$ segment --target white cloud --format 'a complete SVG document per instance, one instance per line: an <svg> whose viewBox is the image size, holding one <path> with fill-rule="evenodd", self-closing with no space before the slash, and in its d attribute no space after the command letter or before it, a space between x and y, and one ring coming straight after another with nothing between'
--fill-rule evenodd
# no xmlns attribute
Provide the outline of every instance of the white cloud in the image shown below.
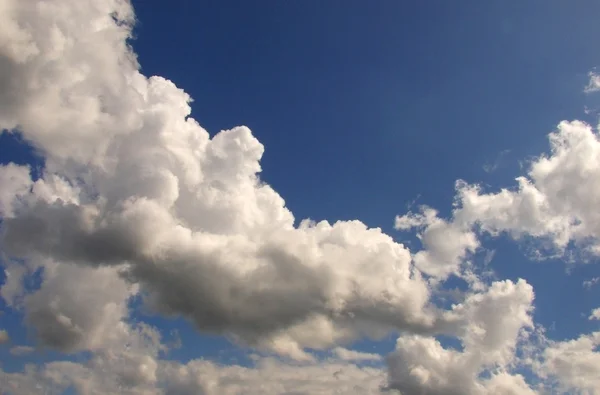
<svg viewBox="0 0 600 395"><path fill-rule="evenodd" d="M380 388L385 382L385 372L377 368L361 367L346 362L323 362L306 365L293 365L282 363L276 360L265 358L258 361L255 367L250 368L238 366L219 366L207 361L192 361L186 365L168 365L165 370L166 384L166 394L172 395L179 394L235 395L242 393L250 395L310 394L320 394L324 395L343 394L371 395L380 394Z"/></svg>
<svg viewBox="0 0 600 395"><path fill-rule="evenodd" d="M423 272L442 279L451 274L466 275L465 258L481 246L476 234L483 233L493 236L507 234L516 239L535 239L536 257L562 257L574 261L573 256L580 262L586 262L590 256L600 255L600 215L596 209L600 196L600 142L597 132L589 125L579 121L563 121L558 126L557 130L549 135L551 152L533 159L526 174L516 178L517 184L513 189L504 188L497 192L486 192L480 185L457 181L454 207L451 218L447 220L439 218L436 209L424 207L421 213L410 213L396 218L396 229L403 230L414 228L424 229L419 235L423 243L423 250L414 255L414 262ZM587 287L592 286L596 281L592 279L583 283Z"/></svg>
<svg viewBox="0 0 600 395"><path fill-rule="evenodd" d="M600 308L593 309L589 317L587 318L590 320L600 320Z"/></svg>
<svg viewBox="0 0 600 395"><path fill-rule="evenodd" d="M531 236L550 240L557 251L564 251L570 241L588 247L589 252L596 254L600 251L600 216L596 209L596 203L600 197L600 142L597 135L590 126L578 121L560 123L556 132L550 134L551 154L547 156L543 155L532 161L527 177L517 177L518 189L512 190L504 189L497 193L483 193L480 187L462 182L457 183L457 202L459 206L454 213L455 221L461 224L476 224L484 231L494 234L506 232L517 238L524 236Z"/></svg>
<svg viewBox="0 0 600 395"><path fill-rule="evenodd" d="M341 347L336 347L333 351L334 355L339 359L343 361L378 361L382 359L380 354L368 353L351 350Z"/></svg>
<svg viewBox="0 0 600 395"><path fill-rule="evenodd" d="M517 284L507 281L493 283L485 292L470 294L463 303L454 306L448 314L448 322L463 346L461 351L443 347L436 338L417 335L402 336L398 339L396 351L388 357L390 387L400 390L403 395L432 394L452 394L461 395L497 393L518 394L534 393L519 375L508 373L515 360L515 350L524 330L532 328L531 314L533 297L533 288L521 279ZM480 379L484 371L490 375L490 379Z"/></svg>
<svg viewBox="0 0 600 395"><path fill-rule="evenodd" d="M592 71L588 73L588 77L589 77L588 83L584 89L585 94L586 93L591 93L596 92L600 90L600 75L599 75L594 71Z"/></svg>
<svg viewBox="0 0 600 395"><path fill-rule="evenodd" d="M26 322L35 329L37 337L42 345L68 352L101 348L121 334L122 320L127 316L127 302L132 291L113 268L98 268L76 267L63 264L59 264L46 267L41 288L33 293L26 296L24 303Z"/></svg>
<svg viewBox="0 0 600 395"><path fill-rule="evenodd" d="M144 325L132 327L123 323L120 328L116 328L115 332L119 333L119 338L109 344L105 344L102 349L97 349L86 362L54 361L38 366L28 365L22 373L8 373L0 371L0 380L3 384L3 389L9 390L11 394L19 395L30 394L61 394L69 387L73 388L77 394L85 394L96 395L112 393L139 395L162 394L159 389L157 376L159 367L157 359L158 353L163 347L155 330Z"/></svg>
<svg viewBox="0 0 600 395"><path fill-rule="evenodd" d="M35 351L36 350L32 347L28 346L14 346L9 351L11 355L17 356L21 356L29 354Z"/></svg>
<svg viewBox="0 0 600 395"><path fill-rule="evenodd" d="M467 254L473 252L480 246L475 234L468 228L462 227L454 223L450 223L438 217L438 213L431 208L423 207L420 214L409 213L403 216L396 217L395 226L397 230L407 230L415 227L424 229L418 236L425 248L413 257L416 266L423 272L429 275L443 279L452 274L458 274Z"/></svg>
<svg viewBox="0 0 600 395"><path fill-rule="evenodd" d="M14 208L14 206L18 204L18 199L28 193L32 185L32 182L29 173L29 168L24 166L17 166L13 164L0 166L0 185L2 185L2 189L0 192L0 216L4 218L12 216Z"/></svg>
<svg viewBox="0 0 600 395"><path fill-rule="evenodd" d="M1 91L0 128L18 128L24 137L45 155L46 167L41 178L33 183L27 168L11 165L0 168L3 218L1 238L5 254L28 261L57 262L54 277L49 266L40 290L23 298L26 315L43 344L71 351L103 345L105 329L115 325L124 317L127 300L132 293L116 275L138 285L148 306L166 315L183 315L204 331L222 333L244 343L300 359L310 358L304 348L323 349L364 336L379 337L394 329L423 333L435 330L436 315L429 303L430 289L413 265L410 251L377 229L369 229L359 221L304 223L295 229L294 218L281 197L258 177L264 147L245 126L222 132L212 137L190 117L189 96L168 80L158 77L147 78L139 73L135 57L127 45L133 13L127 0L49 1L11 1L0 22L7 22L0 45L2 79L10 87ZM18 284L27 271L13 264L11 284L2 290L9 299L21 297ZM437 246L441 237L432 224L423 237ZM454 250L446 244L435 258Z"/></svg>
<svg viewBox="0 0 600 395"><path fill-rule="evenodd" d="M138 330L129 327L128 336L119 344L113 344L98 351L86 362L54 361L38 367L30 366L22 373L8 373L0 371L0 383L14 395L45 394L60 394L70 386L79 394L101 394L114 393L134 395L194 395L198 394L213 395L237 395L242 393L247 395L316 394L328 395L343 394L371 395L380 394L380 388L385 384L386 372L380 368L360 366L341 359L331 359L306 363L295 363L271 357L256 357L251 366L231 365L224 366L207 360L192 360L186 363L158 359L158 351L162 347L156 334L149 327L143 327ZM346 350L349 354L355 351Z"/></svg>
<svg viewBox="0 0 600 395"><path fill-rule="evenodd" d="M600 332L595 332L588 335L583 335L576 339L559 342L551 342L543 351L541 361L535 365L538 374L542 377L554 380L554 386L562 392L589 394L595 394L600 393L600 352L596 351L600 343Z"/></svg>
<svg viewBox="0 0 600 395"><path fill-rule="evenodd" d="M594 277L588 280L584 280L583 284L584 288L589 289L591 288L600 282L600 277Z"/></svg>
<svg viewBox="0 0 600 395"><path fill-rule="evenodd" d="M0 204L2 253L7 256L7 280L0 293L10 307L21 309L41 346L68 352L91 351L90 360L81 363L55 361L17 373L0 373L0 380L17 394L60 393L70 386L81 394L283 394L377 394L385 384L406 394L534 394L525 379L514 372L517 347L532 328L533 288L525 281L497 281L489 285L476 276L468 260L480 247L478 232L549 239L559 252L575 241L593 253L600 253L600 142L588 124L564 121L550 137L552 152L533 161L527 176L518 178L518 189L487 194L478 186L457 182L456 208L448 220L430 208L396 217L397 230L416 229L424 247L415 254L389 236L358 221L320 222L303 221L297 226L281 195L259 178L263 145L243 125L211 136L190 116L189 95L164 78L143 76L127 43L135 16L127 0L3 0L0 15L0 128L18 131L44 155L46 166L40 178L33 181L28 166L0 165ZM160 334L146 325L129 323L128 302L139 295L148 307L167 316L184 316L200 330L224 335L238 342L297 360L260 357L254 366L224 366L196 359L185 364L161 359ZM543 377L556 377L564 388L597 389L596 333L571 342L551 343L536 370ZM361 337L380 338L392 332L401 332L387 370L364 364L381 356L347 349L341 346ZM455 273L471 285L461 301L444 312L433 303L438 284ZM24 286L25 278L42 268L41 286L32 292ZM434 337L440 333L459 340L462 350L445 347ZM335 357L319 361L310 350L329 350ZM574 354L574 365L565 367L566 356Z"/></svg>

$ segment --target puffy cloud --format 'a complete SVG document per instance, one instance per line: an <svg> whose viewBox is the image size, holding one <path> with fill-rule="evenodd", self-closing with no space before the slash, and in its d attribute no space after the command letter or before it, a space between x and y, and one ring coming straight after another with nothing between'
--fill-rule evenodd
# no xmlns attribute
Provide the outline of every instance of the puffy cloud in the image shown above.
<svg viewBox="0 0 600 395"><path fill-rule="evenodd" d="M405 230L417 227L424 230L417 235L422 243L424 249L415 254L414 259L415 264L422 272L438 278L445 279L451 274L459 274L466 255L473 252L480 246L475 234L470 228L461 226L455 223L450 223L438 217L437 211L424 206L420 214L411 213L396 217L395 228L399 230Z"/></svg>
<svg viewBox="0 0 600 395"><path fill-rule="evenodd" d="M210 135L190 117L189 96L169 81L159 77L145 78L138 70L134 55L127 44L134 15L127 0L51 1L9 1L0 21L7 22L0 45L4 87L0 101L8 103L0 112L0 127L17 130L44 155L46 166L38 180L32 180L28 168L11 165L0 168L0 184L3 218L1 239L3 251L13 258L58 262L52 270L48 267L40 290L24 299L27 318L44 344L68 351L94 347L104 342L104 329L121 321L130 292L116 274L139 286L146 303L165 315L184 315L201 330L224 334L251 345L301 359L309 358L304 348L321 349L365 335L378 337L395 328L422 333L434 330L437 317L429 303L430 289L413 265L410 251L377 229L369 229L359 221L314 223L306 221L294 228L294 218L281 197L258 178L263 147L246 126ZM27 272L17 264L10 267L15 277L2 291L13 300L19 293L16 285ZM437 245L441 234L431 229L424 238ZM81 283L91 287L85 294Z"/></svg>
<svg viewBox="0 0 600 395"><path fill-rule="evenodd" d="M385 370L373 367L359 366L342 358L336 359L317 360L307 363L295 363L275 358L256 356L250 366L232 365L226 366L204 360L192 360L186 363L164 360L157 357L162 346L159 338L152 328L143 326L138 328L129 327L128 335L120 342L96 351L90 359L84 362L55 361L39 366L28 366L22 373L8 373L0 371L0 383L14 395L35 394L61 394L68 388L72 388L76 393L90 395L113 393L136 395L179 395L192 394L221 395L254 394L269 395L292 394L356 394L371 395L380 394L386 378ZM362 354L351 350L344 350L351 355Z"/></svg>
<svg viewBox="0 0 600 395"><path fill-rule="evenodd" d="M599 253L600 231L600 218L595 206L600 196L600 142L597 135L589 125L578 121L568 122L560 122L557 132L551 133L549 137L551 149L550 155L543 155L532 161L527 177L517 177L518 186L517 190L504 189L496 193L483 193L480 187L461 182L457 183L457 203L460 207L454 211L455 221L461 224L470 224L477 225L484 231L494 234L506 232L517 238L524 236L531 236L549 240L556 251L563 252L572 241L586 247L593 254Z"/></svg>
<svg viewBox="0 0 600 395"><path fill-rule="evenodd" d="M585 259L585 254L599 255L600 251L600 217L596 209L600 194L600 142L597 134L591 126L579 121L563 121L549 137L551 152L532 160L527 174L516 179L518 186L514 189L502 189L498 192L485 193L479 185L458 181L456 187L455 207L450 220L439 219L434 209L425 207L420 214L408 214L396 218L396 228L401 230L415 227L425 229L420 235L424 249L415 255L415 264L427 274L443 278L449 274L460 274L465 256L480 246L474 231L484 232L493 236L504 232L516 239L533 237L541 241L539 254L543 257L547 253L562 255L573 245L579 247L580 257ZM596 283L593 279L583 284L588 287Z"/></svg>
<svg viewBox="0 0 600 395"><path fill-rule="evenodd" d="M479 185L458 181L456 185L455 207L449 220L439 219L436 210L425 207L417 214L410 213L396 218L396 228L401 230L415 227L424 229L420 236L424 248L414 256L415 264L426 273L443 279L450 274L464 274L464 258L480 246L475 232L484 232L493 236L505 233L516 239L535 238L540 241L538 254L542 257L547 254L562 255L571 247L576 246L582 262L587 254L600 255L600 216L596 209L600 194L600 142L597 134L590 125L578 121L568 122L563 120L549 137L551 151L532 160L527 175L516 178L517 184L516 189L502 189L498 192L486 193ZM596 280L592 279L583 284L587 287L594 285Z"/></svg>
<svg viewBox="0 0 600 395"><path fill-rule="evenodd" d="M485 389L487 394L502 395L534 395L538 393L536 390L532 389L523 376L519 374L509 374L505 372L502 372L494 375L485 383Z"/></svg>
<svg viewBox="0 0 600 395"><path fill-rule="evenodd" d="M400 390L403 395L422 394L453 394L460 395L497 393L514 394L534 393L521 376L510 374L508 370L515 361L515 350L518 342L522 339L523 331L532 327L531 314L533 298L533 288L521 279L516 283L505 281L493 283L486 291L469 295L463 303L455 305L448 314L448 321L460 342L462 350L446 348L435 338L416 335L402 336L398 339L396 349L388 358L389 366L389 387ZM489 379L481 379L484 372L490 375Z"/></svg>
<svg viewBox="0 0 600 395"><path fill-rule="evenodd" d="M26 296L24 302L26 322L33 327L41 344L67 352L101 348L121 334L122 329L122 320L127 316L127 302L132 291L113 268L99 268L75 267L59 264L46 267L41 288L35 292Z"/></svg>
<svg viewBox="0 0 600 395"><path fill-rule="evenodd" d="M385 381L385 372L377 368L361 367L346 362L319 362L306 365L287 364L270 358L262 358L257 361L255 366L249 368L240 366L220 366L210 362L197 360L184 365L176 364L167 366L164 373L166 381L166 394L170 395L213 394L233 395L242 393L250 395L307 394L317 394L322 395L345 394L370 395L381 394L380 390Z"/></svg>
<svg viewBox="0 0 600 395"><path fill-rule="evenodd" d="M0 370L0 380L3 384L3 390L9 390L11 394L19 395L23 394L62 394L69 388L73 389L77 394L96 395L111 393L134 395L158 395L163 392L157 387L158 353L162 347L159 337L155 330L143 325L136 327L124 325L118 331L121 335L119 340L107 345L93 354L86 362L54 361L38 366L28 365L22 373L7 373Z"/></svg>
<svg viewBox="0 0 600 395"><path fill-rule="evenodd" d="M534 297L533 288L525 280L521 279L515 283L509 280L494 282L485 292L475 293L468 296L463 303L456 304L448 314L447 320L451 326L456 326L456 333L461 338L465 351L471 354L484 364L491 363L508 364L511 359L522 329L533 329L532 314Z"/></svg>
<svg viewBox="0 0 600 395"><path fill-rule="evenodd" d="M600 320L600 308L597 308L593 310L592 311L589 317L588 316L589 320Z"/></svg>
<svg viewBox="0 0 600 395"><path fill-rule="evenodd" d="M124 87L136 82L127 80L136 76L137 63L128 48L126 40L130 35L129 25L133 20L133 13L128 0L91 0L81 3L74 1L33 1L3 0L2 5L0 40L0 128L12 130L18 128L26 132L26 138L51 157L70 158L98 163L110 143L114 133L126 133L129 122L135 122L135 108L131 106L138 93Z"/></svg>
<svg viewBox="0 0 600 395"><path fill-rule="evenodd" d="M543 350L541 361L535 365L536 369L536 373L545 378L549 378L554 380L554 387L561 391L589 394L595 394L600 393L600 353L597 348L600 344L600 332L595 332L588 335L583 335L576 339L559 342L552 342Z"/></svg>
<svg viewBox="0 0 600 395"><path fill-rule="evenodd" d="M524 281L497 281L487 287L467 266L469 256L480 247L477 231L546 238L562 251L574 240L598 253L599 218L595 209L600 193L600 145L592 128L580 122L562 123L551 138L552 153L534 160L527 176L518 179L518 189L485 194L479 186L457 183L457 206L449 220L428 208L396 218L397 230L417 229L424 248L415 254L389 236L358 221L321 222L303 221L297 226L282 197L259 177L264 146L243 125L211 136L190 116L189 95L164 78L142 76L128 42L134 17L129 0L2 0L0 6L0 129L18 132L44 156L45 168L35 180L27 166L0 165L0 239L7 277L0 293L10 306L24 309L25 320L43 346L67 352L92 351L87 362L53 362L18 373L0 373L0 379L13 393L60 393L70 387L82 394L294 394L379 393L382 385L410 394L534 394L522 376L511 371L523 333L531 328L533 289ZM142 297L147 306L162 314L184 316L200 330L222 334L243 343L304 362L261 357L253 366L223 366L198 359L185 364L159 359L164 348L154 328L128 323L128 303L135 294ZM536 371L547 377L558 377L563 388L595 388L596 334L570 343L552 343ZM381 357L339 347L361 337L380 338L393 331L402 333L389 360L389 371L363 364ZM433 304L434 281L425 280L422 273L440 282L454 274L467 279L471 288L449 311L442 311ZM457 337L462 350L445 347L434 337L437 333ZM32 291L23 284L28 276L41 271L40 288ZM334 357L320 361L308 349L332 349ZM565 368L564 358L576 349L575 365Z"/></svg>
<svg viewBox="0 0 600 395"><path fill-rule="evenodd" d="M501 394L506 395L537 394L535 390L530 387L521 375L510 373L504 370L496 371L487 370L476 362L469 353L445 348L434 338L413 335L400 338L397 345L397 350L389 356L389 388L400 390L402 395L436 394L459 395L484 394ZM483 373L487 373L490 377L486 379L479 378Z"/></svg>
<svg viewBox="0 0 600 395"><path fill-rule="evenodd" d="M4 218L9 217L13 214L14 205L18 204L18 199L28 193L32 185L32 182L29 173L29 168L24 166L19 166L12 164L7 164L9 165L0 166L0 185L2 185L2 191L0 191L0 216Z"/></svg>

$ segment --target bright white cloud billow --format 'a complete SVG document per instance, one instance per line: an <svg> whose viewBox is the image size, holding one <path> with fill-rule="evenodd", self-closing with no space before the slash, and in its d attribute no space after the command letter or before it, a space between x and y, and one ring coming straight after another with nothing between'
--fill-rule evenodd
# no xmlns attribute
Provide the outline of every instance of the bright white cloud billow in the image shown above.
<svg viewBox="0 0 600 395"><path fill-rule="evenodd" d="M78 394L373 394L398 392L402 395L439 394L534 394L552 387L599 394L597 333L569 341L544 343L526 362L519 350L533 330L534 290L524 279L486 282L473 271L469 260L481 247L480 234L536 237L552 243L554 253L562 253L573 244L591 255L600 253L600 141L591 127L581 122L564 122L550 136L551 154L535 159L515 189L487 193L480 186L457 182L456 208L446 220L431 207L396 217L397 230L416 230L423 250L414 252L381 231L357 221L321 222L301 221L299 226L280 195L258 177L264 146L243 125L211 136L190 115L190 96L165 78L143 76L128 42L135 15L126 0L0 0L0 127L8 133L19 133L45 157L45 168L35 180L29 167L11 164L0 167L0 240L7 279L0 292L8 307L22 310L27 325L41 349L49 348L66 353L89 352L86 361L56 360L15 373L0 372L0 384L12 394L61 393L72 387ZM186 318L201 332L219 334L273 356L258 356L252 366L222 365L200 359L183 363L169 360L158 329L130 320L131 298L138 297L152 312ZM379 338L399 332L395 350L387 357L343 348L359 338ZM455 304L445 309L436 303L436 294L452 274L467 280L470 286ZM515 368L527 363L542 384L535 387ZM26 279L41 271L41 284L34 289L26 286ZM439 340L440 334L456 340L461 346L453 349ZM32 351L17 345L14 355ZM319 357L315 350L328 350L327 357Z"/></svg>

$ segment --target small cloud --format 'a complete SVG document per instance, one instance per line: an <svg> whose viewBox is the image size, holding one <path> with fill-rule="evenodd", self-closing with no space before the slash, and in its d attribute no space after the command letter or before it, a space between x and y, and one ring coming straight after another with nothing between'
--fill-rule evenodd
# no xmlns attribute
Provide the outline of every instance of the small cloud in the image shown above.
<svg viewBox="0 0 600 395"><path fill-rule="evenodd" d="M592 71L588 73L589 79L588 83L584 89L585 94L586 93L593 93L599 91L600 91L600 74L598 74L594 71Z"/></svg>
<svg viewBox="0 0 600 395"><path fill-rule="evenodd" d="M10 349L10 353L15 356L23 356L31 353L36 350L32 347L28 346L15 346Z"/></svg>
<svg viewBox="0 0 600 395"><path fill-rule="evenodd" d="M485 164L482 169L487 173L491 173L498 169L501 165L502 164L502 160L505 156L511 152L511 151L507 149L500 152L494 162Z"/></svg>
<svg viewBox="0 0 600 395"><path fill-rule="evenodd" d="M486 250L485 256L483 262L484 266L489 266L493 259L496 253L496 250L488 250L487 252Z"/></svg>
<svg viewBox="0 0 600 395"><path fill-rule="evenodd" d="M590 320L600 320L600 308L593 309L589 317L587 318Z"/></svg>
<svg viewBox="0 0 600 395"><path fill-rule="evenodd" d="M340 347L338 347L333 350L334 355L339 359L345 361L378 361L382 359L381 355L373 353L366 353L347 349Z"/></svg>
<svg viewBox="0 0 600 395"><path fill-rule="evenodd" d="M589 289L600 282L600 277L595 277L589 280L585 280L583 283L583 287L587 289Z"/></svg>
<svg viewBox="0 0 600 395"><path fill-rule="evenodd" d="M6 330L0 330L0 344L3 344L8 342L9 340L9 336Z"/></svg>

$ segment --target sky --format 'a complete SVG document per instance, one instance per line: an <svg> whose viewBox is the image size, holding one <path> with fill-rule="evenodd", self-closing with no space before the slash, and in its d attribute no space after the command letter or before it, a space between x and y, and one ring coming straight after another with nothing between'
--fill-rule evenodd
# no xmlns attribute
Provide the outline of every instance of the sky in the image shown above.
<svg viewBox="0 0 600 395"><path fill-rule="evenodd" d="M600 213L600 139L597 131L600 109L600 54L595 46L600 3L593 1L499 1L266 1L48 0L0 0L0 305L0 394L261 395L339 394L462 395L600 394Z"/></svg>

